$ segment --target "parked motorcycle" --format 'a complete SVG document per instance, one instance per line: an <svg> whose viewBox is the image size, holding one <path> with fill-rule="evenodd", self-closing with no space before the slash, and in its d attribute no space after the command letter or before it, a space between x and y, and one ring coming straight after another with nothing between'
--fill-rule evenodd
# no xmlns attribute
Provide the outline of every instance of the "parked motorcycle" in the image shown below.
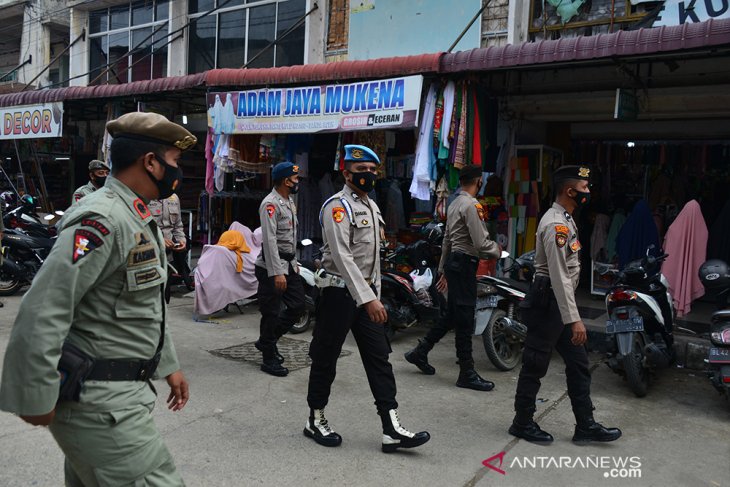
<svg viewBox="0 0 730 487"><path fill-rule="evenodd" d="M3 233L2 246L4 261L0 271L0 296L10 296L15 294L24 286L30 284L48 255L57 237L48 238L32 236L27 232L18 228L6 228Z"/></svg>
<svg viewBox="0 0 730 487"><path fill-rule="evenodd" d="M512 370L519 364L527 330L520 317L519 303L524 300L534 273L534 250L515 258L503 271L508 275L517 275L520 280L507 277L477 276L477 301L475 317L475 334L482 336L485 352L496 368L503 371ZM509 255L504 251L502 259L509 259Z"/></svg>
<svg viewBox="0 0 730 487"><path fill-rule="evenodd" d="M44 222L36 211L36 199L29 195L23 195L20 199L18 205L14 207L6 206L3 212L3 223L7 229L19 228L31 236L42 238L50 238L57 235L56 228ZM56 215L48 214L45 219L47 221L54 219ZM59 211L55 213L60 217L64 213Z"/></svg>
<svg viewBox="0 0 730 487"><path fill-rule="evenodd" d="M645 397L653 373L658 369L667 367L675 361L673 326L675 314L667 280L661 273L661 265L668 255L660 251L658 258L650 254L655 250L653 245L648 248L644 258L631 262L620 272L603 269L602 273L613 273L618 275L618 280L606 297L606 305L609 318L606 324L608 347L607 365L615 372L625 377L631 389L637 397Z"/></svg>
<svg viewBox="0 0 730 487"><path fill-rule="evenodd" d="M707 291L716 291L718 310L712 313L710 335L711 345L706 361L708 365L707 373L713 386L730 401L730 309L726 309L728 296L730 292L730 269L724 261L714 259L704 263L699 270L699 278Z"/></svg>

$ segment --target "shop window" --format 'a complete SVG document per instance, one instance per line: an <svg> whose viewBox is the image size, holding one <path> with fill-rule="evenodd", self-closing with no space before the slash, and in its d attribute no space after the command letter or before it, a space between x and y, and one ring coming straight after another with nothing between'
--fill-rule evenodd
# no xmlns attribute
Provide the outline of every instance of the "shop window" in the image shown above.
<svg viewBox="0 0 730 487"><path fill-rule="evenodd" d="M296 29L290 30L305 13L306 0L263 0L250 4L244 0L189 0L189 17L191 22L188 49L188 73L195 73L215 68L239 68L248 63L248 67L268 67L304 64L304 40L305 26L303 21ZM203 17L204 13L217 7L224 9ZM278 39L281 39L275 46L270 45Z"/></svg>
<svg viewBox="0 0 730 487"><path fill-rule="evenodd" d="M167 62L168 22L170 5L169 0L143 0L89 12L89 42L90 84L116 84L164 77L167 73ZM109 70L105 72L108 65Z"/></svg>

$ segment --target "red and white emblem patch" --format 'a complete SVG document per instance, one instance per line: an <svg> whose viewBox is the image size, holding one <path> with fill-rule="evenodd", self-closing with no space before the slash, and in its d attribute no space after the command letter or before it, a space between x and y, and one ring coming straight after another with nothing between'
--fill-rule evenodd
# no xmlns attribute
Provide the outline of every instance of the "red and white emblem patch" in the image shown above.
<svg viewBox="0 0 730 487"><path fill-rule="evenodd" d="M268 213L269 218L271 218L275 215L276 209L276 207L272 204L268 204L266 207L267 215Z"/></svg>

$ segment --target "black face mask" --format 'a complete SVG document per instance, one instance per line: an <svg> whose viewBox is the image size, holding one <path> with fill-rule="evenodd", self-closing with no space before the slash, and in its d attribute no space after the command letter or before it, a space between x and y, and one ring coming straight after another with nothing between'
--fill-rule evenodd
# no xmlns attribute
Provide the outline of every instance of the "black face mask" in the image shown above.
<svg viewBox="0 0 730 487"><path fill-rule="evenodd" d="M290 194L296 194L299 190L299 184L297 181L296 183L292 182L293 186L289 187L289 190Z"/></svg>
<svg viewBox="0 0 730 487"><path fill-rule="evenodd" d="M374 189L374 185L377 178L377 174L366 171L361 172L351 172L352 177L351 181L354 186L358 189L366 193L368 193Z"/></svg>
<svg viewBox="0 0 730 487"><path fill-rule="evenodd" d="M576 195L571 197L575 202L578 209L582 208L590 202L590 196L591 196L589 192L581 192L574 188L571 188L575 191Z"/></svg>
<svg viewBox="0 0 730 487"><path fill-rule="evenodd" d="M155 153L155 157L161 165L165 168L165 172L163 176L162 180L158 180L147 170L148 175L157 186L159 193L158 199L164 199L168 198L174 194L181 184L183 177L182 171L179 167L175 167L167 164L166 160Z"/></svg>
<svg viewBox="0 0 730 487"><path fill-rule="evenodd" d="M99 188L103 187L107 178L106 176L95 176L94 181L95 185Z"/></svg>

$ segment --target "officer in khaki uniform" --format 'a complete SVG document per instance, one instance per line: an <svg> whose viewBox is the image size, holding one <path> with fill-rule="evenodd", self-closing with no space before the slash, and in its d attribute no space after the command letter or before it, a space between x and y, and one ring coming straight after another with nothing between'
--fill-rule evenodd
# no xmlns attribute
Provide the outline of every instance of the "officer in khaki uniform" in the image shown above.
<svg viewBox="0 0 730 487"><path fill-rule="evenodd" d="M460 371L456 386L481 391L491 391L495 384L481 378L474 368L472 352L472 340L477 294L476 273L480 259L496 259L500 257L501 251L499 245L490 238L486 225L486 216L481 204L474 198L481 188L482 174L481 167L470 165L461 169L459 176L461 187L447 210L447 225L443 240L439 269L440 279L437 285L440 289L448 288L447 311L438 324L431 329L415 348L405 354L406 360L415 365L427 375L435 375L435 368L428 363L427 354L446 334L450 329L455 328L455 342Z"/></svg>
<svg viewBox="0 0 730 487"><path fill-rule="evenodd" d="M91 160L88 166L89 176L89 182L81 187L77 188L73 194L72 200L72 204L77 202L82 198L94 192L98 189L104 186L106 179L109 175L110 169L103 161L97 160Z"/></svg>
<svg viewBox="0 0 730 487"><path fill-rule="evenodd" d="M427 432L412 433L401 426L397 409L395 378L388 357L391 350L386 334L387 313L380 299L380 242L385 229L379 206L367 196L373 189L380 160L372 150L364 146L345 145L345 187L326 201L323 205L320 214L324 244L322 262L324 271L317 274L317 284L322 290L318 310L319 314L309 352L312 359L307 399L310 412L303 434L321 445L331 447L340 445L343 438L332 430L324 414L336 372L336 364L347 334L351 330L356 341L383 428L382 452L393 452L397 449L417 447L431 439Z"/></svg>
<svg viewBox="0 0 730 487"><path fill-rule="evenodd" d="M622 435L618 428L606 428L593 420L593 405L590 398L590 378L589 362L585 345L587 334L576 304L575 296L580 274L580 244L577 226L573 217L575 210L587 204L590 198L589 182L590 170L587 166L563 166L553 173L553 183L556 194L556 201L541 219L537 229L535 264L535 277L525 301L520 305L528 330L523 353L523 363L518 382L515 401L516 415L508 432L514 436L538 443L551 443L553 436L542 430L533 419L537 394L540 388L540 380L546 375L553 349L557 350L564 360L568 392L577 423L573 440L578 443L590 441L614 441Z"/></svg>
<svg viewBox="0 0 730 487"><path fill-rule="evenodd" d="M168 198L161 200L151 200L148 205L149 210L156 222L163 235L165 248L168 251L172 252L173 260L175 266L178 272L182 272L187 267L186 256L189 248L182 221L180 200L178 195L174 194ZM192 280L188 277L186 284L191 284Z"/></svg>
<svg viewBox="0 0 730 487"><path fill-rule="evenodd" d="M277 341L299 320L305 309L305 294L295 257L297 230L297 218L296 207L291 196L298 191L298 167L290 162L282 162L273 167L272 174L274 188L261 202L259 210L262 234L262 248L255 264L255 272L258 282L258 301L262 316L260 324L260 338L255 344L256 348L262 352L263 358L261 370L275 376L286 376L289 370L282 365L283 359L277 348ZM285 307L282 311L282 302Z"/></svg>
<svg viewBox="0 0 730 487"><path fill-rule="evenodd" d="M131 485L183 485L172 458L150 416L157 394L148 379L164 376L170 388L167 404L172 411L182 410L189 398L188 383L181 371L168 328L164 325L165 307L161 291L166 279L163 238L146 204L151 199L169 197L183 178L177 163L182 152L197 141L187 130L154 113L129 113L106 124L113 139L110 150L114 171L104 187L83 199L66 214L56 243L21 304L5 355L0 388L0 409L17 414L33 425L47 425L65 455L66 486Z"/></svg>

